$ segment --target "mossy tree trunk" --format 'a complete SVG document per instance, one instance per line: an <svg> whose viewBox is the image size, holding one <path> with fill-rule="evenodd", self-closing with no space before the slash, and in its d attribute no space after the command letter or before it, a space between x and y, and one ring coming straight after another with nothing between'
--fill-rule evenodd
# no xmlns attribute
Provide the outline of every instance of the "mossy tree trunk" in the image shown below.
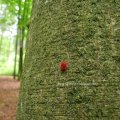
<svg viewBox="0 0 120 120"><path fill-rule="evenodd" d="M20 98L18 106L17 120L88 120L113 120L120 120L120 51L120 36L119 32L120 22L119 23L120 15L120 4L119 0L51 0L34 0L33 3L32 17L31 18L29 35L24 67L21 84L20 94ZM69 65L69 69L64 72L60 72L59 65L62 60L68 61Z"/></svg>

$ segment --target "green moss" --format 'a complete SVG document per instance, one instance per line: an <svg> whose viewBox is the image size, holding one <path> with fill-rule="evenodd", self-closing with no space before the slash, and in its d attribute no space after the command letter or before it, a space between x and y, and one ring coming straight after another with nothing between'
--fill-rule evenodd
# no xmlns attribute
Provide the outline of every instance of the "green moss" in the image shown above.
<svg viewBox="0 0 120 120"><path fill-rule="evenodd" d="M119 9L120 5L119 0L53 0L49 0L46 2L42 0L37 4L37 0L33 1L33 11L30 26L29 38L27 48L21 86L19 105L18 106L17 120L88 120L112 120L120 120L120 107L119 109L120 101L120 79L120 64L119 60L120 56L119 28L120 24L119 20L120 16ZM63 60L67 60L69 63L69 69L63 74L59 69L59 63Z"/></svg>

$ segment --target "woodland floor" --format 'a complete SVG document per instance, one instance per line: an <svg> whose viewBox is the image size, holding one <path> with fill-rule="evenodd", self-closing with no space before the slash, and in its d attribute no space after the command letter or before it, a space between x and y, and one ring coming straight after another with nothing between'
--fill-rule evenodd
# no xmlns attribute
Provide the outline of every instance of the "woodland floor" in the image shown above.
<svg viewBox="0 0 120 120"><path fill-rule="evenodd" d="M19 89L20 83L19 81L15 80L11 77L0 77L0 120L15 120L16 118L16 108L18 100Z"/></svg>

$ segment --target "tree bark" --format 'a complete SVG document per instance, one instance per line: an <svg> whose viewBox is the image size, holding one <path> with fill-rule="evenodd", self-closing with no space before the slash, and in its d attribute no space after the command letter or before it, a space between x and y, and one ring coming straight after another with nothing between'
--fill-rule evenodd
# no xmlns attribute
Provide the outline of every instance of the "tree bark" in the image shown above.
<svg viewBox="0 0 120 120"><path fill-rule="evenodd" d="M105 0L50 0L46 1L40 0L34 0L33 3L32 17L31 18L29 36L27 43L27 47L21 85L17 116L17 120L88 120L112 120L110 119L116 120L120 119L120 61L120 51L119 32L118 25L120 25L118 16L120 3L117 1L109 0L109 2ZM60 70L60 65L61 61L66 61L68 64L68 68L65 72Z"/></svg>

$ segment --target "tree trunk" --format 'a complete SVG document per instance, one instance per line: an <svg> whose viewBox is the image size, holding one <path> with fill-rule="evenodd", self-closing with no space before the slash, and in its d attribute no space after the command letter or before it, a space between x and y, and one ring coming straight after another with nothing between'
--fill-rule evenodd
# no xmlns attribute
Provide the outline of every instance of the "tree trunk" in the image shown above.
<svg viewBox="0 0 120 120"><path fill-rule="evenodd" d="M3 31L1 32L0 41L0 53L1 55L2 48L3 36Z"/></svg>
<svg viewBox="0 0 120 120"><path fill-rule="evenodd" d="M17 57L18 51L17 53L18 49L18 35L19 37L18 32L19 34L18 29L17 27L17 33L15 43L15 52L14 63L14 67L13 76L15 80L16 76L16 71L17 61Z"/></svg>
<svg viewBox="0 0 120 120"><path fill-rule="evenodd" d="M20 45L19 58L19 71L18 69L19 74L18 79L22 78L21 77L22 71L23 67L22 69L23 65L23 61L24 49L24 44L25 38L26 36L25 31L27 27L26 26L29 16L29 9L30 9L29 5L30 1L29 0L25 0L24 3L23 14L22 12L21 19L21 24L22 22L21 26L20 30L21 28L21 34Z"/></svg>
<svg viewBox="0 0 120 120"><path fill-rule="evenodd" d="M18 73L19 73L18 79L22 78L21 77L23 66L23 48L24 38L25 36L24 35L25 31L24 26L21 31L22 32L21 35L21 40L18 42L20 42L20 46L19 50L20 48L19 53L19 69Z"/></svg>
<svg viewBox="0 0 120 120"><path fill-rule="evenodd" d="M21 20L21 2L23 1L19 0L18 3L18 7L19 7L17 19L18 19L17 28L17 33L15 43L15 52L14 65L14 69L13 74L15 80L16 77L16 72L17 62L18 48L18 43L20 40L18 39L21 39L21 30L20 26ZM20 55L19 56L19 63L20 61ZM19 65L20 67L20 62ZM20 54L20 52L18 53ZM20 50L19 49L19 51L20 51ZM19 67L18 68L19 70ZM19 76L18 77L19 79Z"/></svg>
<svg viewBox="0 0 120 120"><path fill-rule="evenodd" d="M17 120L88 120L112 120L120 120L120 63L120 44L119 39L120 37L118 24L119 26L119 8L120 4L118 0L115 1L111 0L92 0L47 0L33 0L33 8L31 20L30 25L29 37L27 43L27 47L23 72L21 84L19 105L18 105ZM64 71L60 71L60 65L61 61L66 61L68 64L68 68Z"/></svg>

